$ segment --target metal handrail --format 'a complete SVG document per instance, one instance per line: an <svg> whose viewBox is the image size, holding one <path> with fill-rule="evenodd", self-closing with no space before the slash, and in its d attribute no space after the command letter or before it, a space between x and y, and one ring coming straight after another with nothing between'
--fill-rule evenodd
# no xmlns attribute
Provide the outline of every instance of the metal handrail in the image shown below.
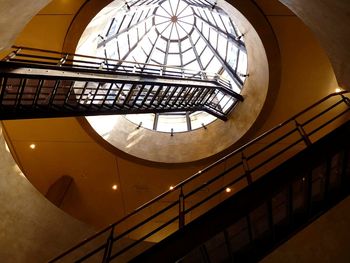
<svg viewBox="0 0 350 263"><path fill-rule="evenodd" d="M216 89L229 94L234 97L241 96L236 93L230 89L230 84L222 82L222 80L212 79L214 80L207 79L203 79L188 77L184 78L178 76L162 74L166 79L170 79L174 80L177 79L190 80L194 80L198 83L198 87L203 87L199 84L204 83L213 83ZM130 76L133 75L139 77L146 77L150 78L156 76L159 78L159 75L151 74L147 74L147 72L135 73L137 72L119 71L107 71L102 73L102 77L98 75L94 76L90 76L87 78L85 74L85 79L96 79L103 81L105 81L104 77L108 76L112 76L116 73L126 73ZM33 68L47 70L62 70L62 67L55 64L46 65L29 63L24 66L28 68ZM88 74L101 73L91 68L86 68L76 67L74 68L68 67L63 68L67 71L77 73L86 73ZM0 68L5 67L13 69L17 69L23 67L22 62L12 61L11 60L5 64L0 60ZM80 77L74 77L83 80L84 78L82 74ZM37 73L32 75L38 75ZM30 62L29 60L25 62ZM132 81L130 79L130 84ZM26 75L30 75L29 73Z"/></svg>
<svg viewBox="0 0 350 263"><path fill-rule="evenodd" d="M72 66L78 68L85 68L101 70L118 72L118 68L122 68L125 70L119 72L138 73L146 72L151 75L156 75L183 77L197 79L213 80L230 89L231 87L230 81L224 78L218 74L201 70L197 71L177 66L162 65L149 63L144 63L129 61L108 58L88 55L69 53L63 53L56 51L36 48L17 46L12 46L13 51L1 60L4 61L15 61L31 63L36 63L48 65L58 65L62 67ZM31 59L26 60L22 59L17 59L17 57L26 57ZM54 62L45 62L40 60L45 60L56 61ZM30 52L35 52L35 54L31 54ZM22 53L27 51L30 53ZM58 55L58 57L52 56L54 55ZM51 57L46 55L52 55ZM153 70L156 72L151 72Z"/></svg>
<svg viewBox="0 0 350 263"><path fill-rule="evenodd" d="M247 169L244 174L236 178L232 181L223 186L201 201L187 209L183 208L179 210L179 215L174 219L178 218L179 222L183 221L183 224L178 227L184 226L184 216L189 212L221 193L223 189L234 185L243 179L247 178L248 186L252 181L250 173L254 172L262 166L268 163L280 154L287 151L299 143L304 142L308 146L311 142L308 136L315 133L330 123L342 116L350 110L350 99L344 95L349 94L348 90L336 93L332 93L303 110L297 114L267 131L239 148L196 173L173 187L169 190L156 197L137 208L133 211L117 221L76 245L50 261L55 262L110 230L114 231L116 227L128 219L150 207L153 204L161 200L177 190L181 192L183 199L172 202L171 204L134 226L120 234L112 239L113 242L125 236L137 228L146 224L155 217L178 205L186 199L194 195L200 191L205 187L217 181L231 171L241 166L247 166L246 162L250 160L278 143L293 133L297 132L301 136L298 140L271 156L266 160L251 170ZM183 189L191 182L199 178L215 167L223 163L233 156L238 154L242 154L242 159L218 175L212 177L207 181L200 185L196 185L195 189L183 195ZM284 135L279 137L255 153L247 157L243 157L243 152L249 147L256 144L269 135L273 134L280 129L291 123L296 126ZM303 127L312 121L324 115L339 105L344 102L346 105L346 110L333 117L317 128L312 130L308 135L305 131ZM340 96L341 100L337 102L314 116L303 123L300 124L295 120L304 114L312 110L323 103L336 96ZM139 243L155 233L156 232L152 231L135 242ZM106 247L105 243L87 255L90 256ZM112 259L122 253L118 252L117 254L110 257ZM128 248L130 248L134 245L129 245ZM169 221L173 222L174 218ZM83 259L87 258L86 255Z"/></svg>
<svg viewBox="0 0 350 263"><path fill-rule="evenodd" d="M66 116L96 115L99 109L108 109L102 114L117 114L184 111L204 111L224 121L239 101L244 101L243 96L237 93L231 86L230 82L225 80L218 75L202 71L193 71L171 66L137 63L76 54L62 53L56 51L14 46L12 52L0 61L0 69L5 82L0 94L1 104L7 107L7 112L2 114L3 118L15 118L13 108L27 117L29 112L28 101L32 98L31 108L35 114L39 105L54 111L54 116L59 116L59 109L69 110ZM26 83L28 79L40 79L35 97L23 88L13 89L12 93L8 91L7 80L13 81L20 78L21 83ZM123 103L119 106L117 102L122 93L118 92L118 97L113 93L109 96L112 86L107 90L104 84L113 82L119 91L128 89L128 97L120 99ZM81 90L71 85L67 94L62 87L62 80L87 82ZM81 103L80 99L87 96L92 92L92 88L87 88L90 82L94 88L93 100L86 100L90 106L85 106L85 100ZM53 87L45 87L45 94L41 94L43 82L46 86L46 80L56 81ZM74 100L67 102L68 97L73 97L75 93L80 95L79 104ZM26 111L22 106L22 98L26 98ZM139 98L143 98L141 106L137 105ZM47 92L49 88L54 92ZM57 97L56 90L60 91ZM174 95L174 100L169 99ZM36 98L40 98L39 104ZM136 97L134 91L138 92ZM158 90L154 93L150 91ZM22 96L27 92L27 96ZM47 114L43 116L53 116ZM13 95L16 91L17 95Z"/></svg>

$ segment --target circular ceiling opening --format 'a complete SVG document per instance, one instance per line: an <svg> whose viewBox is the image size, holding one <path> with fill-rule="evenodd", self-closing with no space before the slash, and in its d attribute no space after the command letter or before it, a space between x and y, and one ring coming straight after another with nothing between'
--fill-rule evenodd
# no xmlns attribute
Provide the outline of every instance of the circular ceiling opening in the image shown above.
<svg viewBox="0 0 350 263"><path fill-rule="evenodd" d="M270 70L275 70L275 64L269 63L262 39L269 44L268 48L276 49L274 36L266 19L252 3L246 10L245 0L237 2L239 8L243 8L243 14L230 4L222 0L215 2L196 0L147 0L145 1L114 1L102 9L90 22L84 31L77 46L76 53L95 56L104 57L118 63L118 68L137 68L134 73L138 74L144 70L157 72L156 79L163 80L173 74L176 80L187 86L187 81L191 81L190 76L200 82L223 80L230 85L225 89L238 96L228 101L218 92L211 95L210 100L215 102L218 108L227 109L226 121L219 120L220 117L205 109L179 110L168 112L88 117L83 122L85 128L89 130L102 145L126 158L130 158L134 161L147 161L161 163L185 163L203 160L230 148L252 128L264 106L269 89ZM262 34L261 37L244 15L251 19ZM186 97L175 88L165 92ZM155 85L160 85L149 82L140 86ZM247 72L247 65L249 65L249 78ZM136 74L128 74L132 79ZM244 97L243 103L237 103ZM151 87L146 92L153 92ZM125 89L117 87L120 92ZM132 87L127 87L129 93Z"/></svg>
<svg viewBox="0 0 350 263"><path fill-rule="evenodd" d="M148 70L153 70L164 66L164 71L173 72L170 74L181 74L190 72L194 76L217 76L229 82L230 89L240 95L246 77L247 69L247 53L242 35L230 16L222 9L209 1L193 0L161 0L159 1L130 1L124 4L119 1L115 1L103 9L89 24L80 40L76 53L101 56L107 59L119 60L119 67L135 65ZM218 118L205 111L173 111L154 113L125 115L125 118L139 128L144 128L154 131L171 133L184 132L205 128ZM98 133L102 128L106 134L106 127L111 125L101 124L106 117L89 117L88 121ZM237 101L225 99L219 92L213 100L218 101L219 107L226 109L234 107ZM108 117L109 123L114 123L113 119L118 117ZM174 97L182 95L174 89Z"/></svg>

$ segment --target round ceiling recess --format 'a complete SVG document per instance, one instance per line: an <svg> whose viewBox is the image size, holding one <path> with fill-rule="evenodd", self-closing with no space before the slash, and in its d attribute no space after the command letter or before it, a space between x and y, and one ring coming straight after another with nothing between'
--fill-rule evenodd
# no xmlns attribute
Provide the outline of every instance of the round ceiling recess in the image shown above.
<svg viewBox="0 0 350 263"><path fill-rule="evenodd" d="M225 2L212 3L208 1L194 0L161 0L159 1L129 1L125 3L114 1L99 12L87 26L77 46L76 53L104 57L118 62L118 67L122 68L131 65L141 65L143 69L152 70L160 68L170 69L177 74L194 71L193 76L213 76L223 79L232 93L245 97L249 92L249 84L251 77L247 78L250 48L247 44L250 35L256 34L255 29L246 34L241 33L252 25L233 7ZM123 152L144 160L166 163L180 163L196 161L216 154L229 147L240 138L257 118L257 113L245 119L243 123L238 123L243 116L241 112L244 104L249 107L249 101L238 102L235 98L227 99L218 92L214 91L209 99L220 109L232 108L227 117L227 121L219 120L218 116L205 110L171 111L164 110L152 113L86 117L87 121L95 132L107 142ZM192 95L182 94L175 87L173 91L168 87L167 92L181 98ZM261 82L262 98L265 99L264 83ZM258 102L259 112L263 103ZM237 25L247 25L247 28L241 28Z"/></svg>

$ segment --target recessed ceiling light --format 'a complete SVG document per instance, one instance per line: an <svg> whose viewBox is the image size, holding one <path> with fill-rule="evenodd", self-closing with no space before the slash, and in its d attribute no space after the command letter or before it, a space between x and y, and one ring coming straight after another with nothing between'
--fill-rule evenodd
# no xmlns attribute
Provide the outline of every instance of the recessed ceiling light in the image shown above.
<svg viewBox="0 0 350 263"><path fill-rule="evenodd" d="M228 193L232 191L232 189L228 187L224 190Z"/></svg>
<svg viewBox="0 0 350 263"><path fill-rule="evenodd" d="M35 149L36 147L36 146L33 142L32 145L31 143L29 147L32 149Z"/></svg>
<svg viewBox="0 0 350 263"><path fill-rule="evenodd" d="M112 187L113 190L117 190L118 188L118 187L115 183Z"/></svg>
<svg viewBox="0 0 350 263"><path fill-rule="evenodd" d="M173 190L174 188L175 187L171 186L170 185L169 190Z"/></svg>

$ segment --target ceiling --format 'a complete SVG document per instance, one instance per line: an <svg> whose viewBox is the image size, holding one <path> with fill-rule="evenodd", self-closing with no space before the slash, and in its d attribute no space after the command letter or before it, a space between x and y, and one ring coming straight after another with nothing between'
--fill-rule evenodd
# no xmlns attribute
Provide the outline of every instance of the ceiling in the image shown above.
<svg viewBox="0 0 350 263"><path fill-rule="evenodd" d="M159 165L152 165L148 163L137 162L109 150L96 142L93 136L81 126L79 121L74 118L60 118L44 120L29 120L3 121L4 129L7 134L12 151L28 179L39 191L45 195L52 184L64 175L72 176L74 182L66 194L61 206L62 209L77 218L99 228L108 224L125 215L140 205L204 167L206 163L173 166ZM255 1L266 15L275 33L280 46L282 61L282 79L280 91L269 115L261 128L255 131L255 135L277 124L310 103L332 91L337 84L329 60L311 33L300 20L296 17L285 7L276 0L257 0ZM16 40L16 44L54 50L62 50L66 34L75 15L85 1L55 0L33 18ZM35 150L30 148L32 143L36 144ZM118 186L116 190L112 189L113 184ZM302 92L303 100L299 99Z"/></svg>

